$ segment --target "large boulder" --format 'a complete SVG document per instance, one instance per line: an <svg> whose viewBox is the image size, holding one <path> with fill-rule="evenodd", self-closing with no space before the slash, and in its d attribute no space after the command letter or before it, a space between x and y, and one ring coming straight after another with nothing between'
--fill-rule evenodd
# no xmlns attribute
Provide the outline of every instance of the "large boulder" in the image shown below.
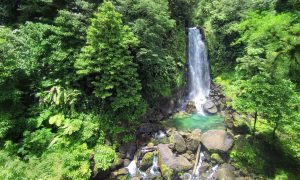
<svg viewBox="0 0 300 180"><path fill-rule="evenodd" d="M209 150L216 151L221 151L226 152L232 147L233 143L233 136L229 133L224 130L211 130L206 132L202 135L201 140L202 144Z"/></svg>
<svg viewBox="0 0 300 180"><path fill-rule="evenodd" d="M176 151L180 153L184 153L186 150L186 144L184 139L181 134L176 131L171 135L170 140L170 142L174 144L175 148Z"/></svg>
<svg viewBox="0 0 300 180"><path fill-rule="evenodd" d="M206 113L212 114L216 114L218 111L217 107L212 101L208 101L204 104L203 108Z"/></svg>
<svg viewBox="0 0 300 180"><path fill-rule="evenodd" d="M190 114L197 112L196 106L194 101L188 101L186 107L186 112Z"/></svg>
<svg viewBox="0 0 300 180"><path fill-rule="evenodd" d="M156 147L158 147L158 160L159 166L161 170L162 176L167 179L172 179L174 173L179 172L185 172L191 169L193 165L183 156L180 156L176 157L168 146L168 144L160 144Z"/></svg>
<svg viewBox="0 0 300 180"><path fill-rule="evenodd" d="M187 149L192 151L196 151L201 141L201 130L199 129L194 129L196 130L192 131L192 133L188 135L186 142Z"/></svg>

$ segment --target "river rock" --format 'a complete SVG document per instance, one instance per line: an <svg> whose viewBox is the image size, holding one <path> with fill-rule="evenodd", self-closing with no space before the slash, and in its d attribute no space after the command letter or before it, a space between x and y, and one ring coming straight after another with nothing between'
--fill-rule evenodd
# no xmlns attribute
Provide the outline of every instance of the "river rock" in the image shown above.
<svg viewBox="0 0 300 180"><path fill-rule="evenodd" d="M202 135L201 141L204 146L209 150L216 151L221 151L226 152L232 147L233 143L233 136L229 133L224 130L209 130Z"/></svg>
<svg viewBox="0 0 300 180"><path fill-rule="evenodd" d="M196 107L195 102L191 101L188 101L186 107L186 112L190 114L197 112L197 111Z"/></svg>
<svg viewBox="0 0 300 180"><path fill-rule="evenodd" d="M152 166L154 154L156 153L153 152L149 152L147 153L143 156L142 161L140 165L140 169L143 171L147 170L150 166Z"/></svg>
<svg viewBox="0 0 300 180"><path fill-rule="evenodd" d="M175 172L183 172L187 171L191 169L193 165L183 156L178 156L177 158L169 148L167 144L159 144L158 147L158 161L160 169L161 169L162 175L164 177L167 179L171 179L173 176Z"/></svg>
<svg viewBox="0 0 300 180"><path fill-rule="evenodd" d="M201 141L201 130L199 129L195 129L187 138L186 143L187 149L192 151L196 151Z"/></svg>
<svg viewBox="0 0 300 180"><path fill-rule="evenodd" d="M236 178L234 174L233 175L233 171L236 169L234 167L228 164L222 164L218 170L217 169L216 175L216 179L219 180L234 180Z"/></svg>
<svg viewBox="0 0 300 180"><path fill-rule="evenodd" d="M186 144L184 138L176 131L171 135L170 140L170 142L174 144L175 148L176 151L180 153L184 153L186 150Z"/></svg>
<svg viewBox="0 0 300 180"><path fill-rule="evenodd" d="M128 171L124 168L122 168L118 170L112 172L110 176L111 179L121 179L121 177L126 177L128 175Z"/></svg>
<svg viewBox="0 0 300 180"><path fill-rule="evenodd" d="M211 101L207 101L204 105L203 108L206 113L212 114L216 114L218 111L218 110L215 104Z"/></svg>

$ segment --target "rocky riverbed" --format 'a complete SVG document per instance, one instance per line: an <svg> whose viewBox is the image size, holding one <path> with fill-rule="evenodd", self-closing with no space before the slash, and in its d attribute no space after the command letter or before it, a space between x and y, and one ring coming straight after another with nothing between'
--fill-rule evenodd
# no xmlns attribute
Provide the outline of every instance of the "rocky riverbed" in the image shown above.
<svg viewBox="0 0 300 180"><path fill-rule="evenodd" d="M248 174L239 170L232 165L229 154L235 145L235 141L245 134L249 133L249 120L252 116L243 116L235 112L231 107L227 105L228 99L222 94L220 86L213 86L210 96L210 100L204 105L204 109L207 114L221 114L225 119L226 130L210 130L206 132L201 132L201 128L187 131L180 131L174 128L166 128L158 121L146 122L140 125L137 141L122 145L119 149L118 157L110 171L109 179L201 179L251 179L255 178L253 174ZM192 113L195 109L192 102L188 102L187 109L187 113ZM164 119L157 111L156 115L160 120Z"/></svg>

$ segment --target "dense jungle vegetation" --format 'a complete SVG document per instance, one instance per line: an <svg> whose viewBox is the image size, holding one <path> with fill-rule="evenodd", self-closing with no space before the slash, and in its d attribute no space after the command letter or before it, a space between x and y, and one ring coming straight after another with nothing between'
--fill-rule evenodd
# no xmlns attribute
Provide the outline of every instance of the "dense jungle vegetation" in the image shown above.
<svg viewBox="0 0 300 180"><path fill-rule="evenodd" d="M289 167L299 169L300 163L300 1L296 0L117 0L110 1L91 0L1 0L0 5L0 179L89 179L95 172L109 170L115 159L118 147L122 144L134 140L138 126L149 113L150 108L156 106L162 97L166 98L171 97L174 90L182 88L185 84L187 27L194 26L201 27L207 43L214 81L222 86L231 106L237 111L252 114L254 118L251 122L251 141L244 144L240 150L233 151L230 155L235 161L236 166L269 178L287 179L292 177ZM272 152L278 153L283 157L277 165L272 163ZM265 156L266 151L270 152L269 158ZM276 169L269 173L268 169ZM256 162L262 162L259 167Z"/></svg>

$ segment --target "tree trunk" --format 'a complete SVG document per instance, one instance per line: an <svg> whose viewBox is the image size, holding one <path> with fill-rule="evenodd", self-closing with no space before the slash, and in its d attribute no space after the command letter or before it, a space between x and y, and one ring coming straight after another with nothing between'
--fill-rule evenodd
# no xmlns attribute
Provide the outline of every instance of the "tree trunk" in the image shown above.
<svg viewBox="0 0 300 180"><path fill-rule="evenodd" d="M277 121L273 130L273 140L275 140L276 131L279 125L279 123Z"/></svg>
<svg viewBox="0 0 300 180"><path fill-rule="evenodd" d="M255 112L254 121L253 134L254 135L255 135L256 129L257 115L257 111Z"/></svg>

